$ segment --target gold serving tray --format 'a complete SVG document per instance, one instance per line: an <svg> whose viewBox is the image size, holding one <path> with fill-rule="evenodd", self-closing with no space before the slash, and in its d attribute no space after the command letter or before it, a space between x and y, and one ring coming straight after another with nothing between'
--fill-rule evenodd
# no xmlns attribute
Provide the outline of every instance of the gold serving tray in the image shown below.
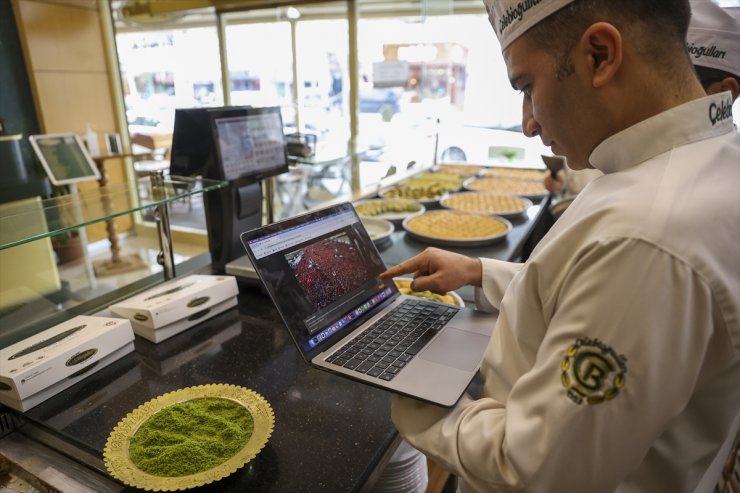
<svg viewBox="0 0 740 493"><path fill-rule="evenodd" d="M464 300L454 291L446 292L443 296L437 297L436 296L430 297L426 294L430 291L421 292L411 291L410 288L410 284L414 279L410 277L396 277L394 280L396 286L402 294L419 297L423 299L427 299L463 307L465 306Z"/></svg>
<svg viewBox="0 0 740 493"><path fill-rule="evenodd" d="M255 457L265 446L274 429L274 413L268 402L258 393L243 387L225 384L210 384L180 389L155 398L139 406L119 422L109 436L104 451L104 460L109 473L114 477L128 485L150 491L177 491L201 486L221 479L235 472ZM140 426L156 413L172 405L199 398L217 398L228 399L244 406L252 416L254 423L252 435L242 449L221 464L208 470L187 476L171 477L155 476L141 470L129 459L129 448L130 440L138 430Z"/></svg>
<svg viewBox="0 0 740 493"><path fill-rule="evenodd" d="M448 209L428 211L422 214L411 216L405 219L402 224L408 235L419 241L440 246L465 247L475 247L492 244L504 240L506 236L513 228L512 224L506 219L494 215ZM490 230L497 225L497 231L485 234L481 233L476 236L473 227L479 224Z"/></svg>

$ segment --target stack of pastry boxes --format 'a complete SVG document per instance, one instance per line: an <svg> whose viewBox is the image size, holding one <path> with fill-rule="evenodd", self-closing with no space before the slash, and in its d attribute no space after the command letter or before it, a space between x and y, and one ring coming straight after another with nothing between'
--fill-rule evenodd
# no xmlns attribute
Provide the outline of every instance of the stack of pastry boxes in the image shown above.
<svg viewBox="0 0 740 493"><path fill-rule="evenodd" d="M136 334L155 343L165 340L191 327L236 305L238 290L236 279L232 276L218 275L202 275L194 274L165 283L110 307L111 312L130 320Z"/></svg>
<svg viewBox="0 0 740 493"><path fill-rule="evenodd" d="M73 318L0 350L0 403L19 411L24 412L124 356L134 350L134 335L130 321L116 318L77 316Z"/></svg>

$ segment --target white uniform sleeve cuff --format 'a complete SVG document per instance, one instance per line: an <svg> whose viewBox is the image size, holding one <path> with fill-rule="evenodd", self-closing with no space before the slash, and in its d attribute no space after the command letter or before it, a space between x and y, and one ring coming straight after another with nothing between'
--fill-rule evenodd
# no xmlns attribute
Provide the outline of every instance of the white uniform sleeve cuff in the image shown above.
<svg viewBox="0 0 740 493"><path fill-rule="evenodd" d="M475 287L475 298L476 308L482 311L486 311L491 312L499 310L502 298L511 280L518 271L522 268L523 264L509 262L493 259L481 258L482 270L482 288Z"/></svg>

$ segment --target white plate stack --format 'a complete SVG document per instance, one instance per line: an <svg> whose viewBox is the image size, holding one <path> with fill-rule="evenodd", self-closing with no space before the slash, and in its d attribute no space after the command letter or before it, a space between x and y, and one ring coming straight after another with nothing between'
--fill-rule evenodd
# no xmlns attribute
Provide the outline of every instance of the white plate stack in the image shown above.
<svg viewBox="0 0 740 493"><path fill-rule="evenodd" d="M428 474L426 457L419 451L411 446L407 441L403 440L385 468L377 482L373 490L374 493L425 493L428 482Z"/></svg>

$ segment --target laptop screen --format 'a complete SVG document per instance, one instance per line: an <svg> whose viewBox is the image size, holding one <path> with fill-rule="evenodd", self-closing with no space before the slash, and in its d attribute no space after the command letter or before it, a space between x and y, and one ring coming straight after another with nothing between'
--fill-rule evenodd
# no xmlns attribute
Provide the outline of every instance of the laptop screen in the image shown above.
<svg viewBox="0 0 740 493"><path fill-rule="evenodd" d="M305 355L319 349L350 332L359 320L374 312L384 301L393 297L398 292L394 283L380 280L377 276L386 268L351 203L345 203L294 217L243 233L242 239L256 270L292 335Z"/></svg>

